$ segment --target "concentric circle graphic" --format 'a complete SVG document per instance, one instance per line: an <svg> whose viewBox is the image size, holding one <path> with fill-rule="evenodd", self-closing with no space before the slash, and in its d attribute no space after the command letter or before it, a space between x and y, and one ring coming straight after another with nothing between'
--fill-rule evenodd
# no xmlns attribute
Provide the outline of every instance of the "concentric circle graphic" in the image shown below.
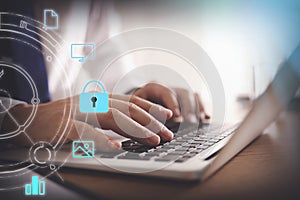
<svg viewBox="0 0 300 200"><path fill-rule="evenodd" d="M39 142L35 144L31 147L29 151L29 155L31 162L40 167L45 168L43 167L48 167L53 168L52 164L51 164L55 158L55 155L56 153L53 147L50 143L46 142L39 141Z"/></svg>
<svg viewBox="0 0 300 200"><path fill-rule="evenodd" d="M198 44L188 37L173 30L154 27L146 27L123 32L112 37L96 45L94 55L94 59L87 60L82 70L90 71L93 75L92 79L100 80L104 82L109 81L115 83L106 89L113 94L118 94L123 86L127 84L129 79L133 80L135 86L142 86L138 84L145 83L145 75L156 72L154 65L165 70L159 78L168 77L184 84L188 88L192 90L196 87L190 83L190 79L188 71L192 71L194 75L200 79L205 81L206 86L209 90L213 106L212 121L223 122L225 115L225 97L223 85L218 71L209 57L205 52ZM27 81L32 90L32 97L31 101L32 109L31 113L24 124L19 124L17 120L15 121L19 129L0 135L1 140L13 139L21 135L26 136L31 143L31 147L29 151L24 152L25 157L21 162L17 157L13 158L13 152L6 155L12 155L10 159L18 162L0 164L0 178L1 186L0 190L23 187L24 184L8 180L14 180L18 177L25 176L29 176L27 169L49 168L49 175L59 169L66 161L71 154L71 151L62 163L58 161L59 165L54 165L56 156L66 138L70 130L68 129L70 121L79 112L78 105L71 100L72 110L66 104L61 115L68 123L61 122L50 141L36 141L31 138L31 133L27 132L29 127L36 118L40 107L40 99L34 82L28 73L24 71L20 63L14 63L14 60L0 59L0 67L5 68L10 68L21 74ZM64 88L66 97L71 97L70 84L66 74L61 63L57 57L57 52L62 50L62 39L55 33L51 31L44 31L43 24L24 16L11 13L1 13L0 14L1 21L0 28L0 40L12 40L29 47L32 51L36 51L44 57L46 62L50 62L57 61L60 65L60 72L64 74L64 80L61 80L61 84ZM127 56L139 52L147 51L149 50L170 55L186 64L189 70L185 70L179 71L172 66L159 63L147 63L133 67L119 66L115 64ZM104 165L123 172L138 173L146 173L164 168L169 166L172 162L160 163L149 161L149 163L153 168L149 171L137 163L136 168L127 168L121 163L117 164L106 159L95 157L93 159L101 165ZM6 102L0 102L0 113L4 113L14 120L16 118L8 111L12 104L9 91L0 90L7 98ZM129 132L120 122L117 117L113 116L118 126L129 135L135 134ZM82 137L87 129L79 127L75 124L76 128ZM96 115L89 115L89 120L94 117L95 126L101 128L100 123L97 124ZM34 39L33 34L43 38L42 42ZM29 43L22 40L25 36L30 42ZM82 88L80 80L76 87ZM146 68L151 70L147 72L143 73ZM44 51L37 45L38 43L44 50ZM39 131L43 134L43 130Z"/></svg>
<svg viewBox="0 0 300 200"><path fill-rule="evenodd" d="M31 110L24 121L20 121L18 116L13 115L16 114L9 111L13 104L10 92L0 88L1 95L0 112L6 119L13 121L16 128L12 130L8 128L8 132L2 131L0 135L0 139L3 144L7 141L7 145L1 150L0 155L2 161L0 165L0 190L4 190L24 187L24 183L19 180L30 180L30 170L37 170L41 168L49 169L47 176L57 171L62 164L54 165L56 154L60 149L66 138L69 133L68 127L72 115L68 105L64 105L61 115L63 119L53 132L49 141L39 141L38 137L32 137L31 127L34 122L38 124L40 106L41 102L35 82L30 75L30 73L24 69L33 68L36 66L24 66L13 58L5 58L0 58L0 68L2 71L2 77L5 77L8 71L14 73L23 78L32 92L31 97L30 106ZM63 51L62 46L64 42L59 35L52 31L44 31L42 23L22 15L4 12L0 12L0 42L11 41L29 51L33 51L45 58L45 62L57 62L56 70L60 73L60 84L65 97L71 96L70 86L67 74L64 70L62 63L58 57L59 52ZM15 150L14 142L21 146L18 142L21 137L26 138L28 143L31 144L30 148L26 148L21 152ZM42 127L39 134L42 135L44 131ZM40 38L40 40L35 39Z"/></svg>
<svg viewBox="0 0 300 200"><path fill-rule="evenodd" d="M9 112L8 109L9 111L10 106L8 107L6 108L6 112L9 117L15 122L18 128L16 130L8 132L9 133L1 133L0 135L0 139L7 139L16 136L22 132L26 127L28 127L34 118L35 115L37 111L37 106L39 102L38 96L38 92L35 84L31 77L24 69L17 65L3 62L0 61L0 67L4 70L8 69L6 68L11 68L22 75L28 82L32 91L32 101L36 101L30 114L24 124L19 124ZM11 105L11 100L10 95L6 90L7 96L7 102L8 100L10 105ZM4 108L7 107L3 105L2 107Z"/></svg>
<svg viewBox="0 0 300 200"><path fill-rule="evenodd" d="M8 102L4 103L4 100L0 100L0 112L1 114L5 113L11 108L12 104L11 96L6 90L2 89L0 89L0 94L2 97L6 97L7 98L6 101Z"/></svg>
<svg viewBox="0 0 300 200"><path fill-rule="evenodd" d="M95 72L92 78L97 80L106 81L112 80L115 84L107 89L114 94L120 93L119 88L123 88L124 84L130 85L128 75L134 83L142 83L144 79L152 73L148 71L140 72L140 76L133 72L141 66L121 66L115 64L126 56L134 53L149 50L169 54L185 62L188 66L189 70L177 71L171 66L163 66L169 68L169 72L164 72L161 77L167 77L176 74L181 77L179 81L177 75L175 81L183 82L188 84L188 88L194 88L195 86L190 84L189 79L189 74L184 74L184 71L188 71L192 70L193 74L197 75L199 79L205 80L206 86L209 90L213 106L212 121L222 123L224 122L225 114L225 94L221 78L213 62L203 49L193 40L186 36L173 30L155 27L145 27L126 31L116 35L96 45L95 54L94 59L87 62L85 66L85 70ZM98 163L120 171L134 173L146 173L167 167L172 163L168 162L164 163L153 162L149 161L149 165L153 166L152 170L145 169L142 165L135 168L126 168L121 165L116 165L105 159L95 158ZM115 115L114 119L120 128L130 136L136 133L129 133L126 127L118 119ZM94 70L95 66L101 66L101 72ZM150 64L158 66L161 63L147 63L151 68ZM114 79L116 74L118 74L118 78ZM153 81L159 82L158 79ZM77 130L82 129L80 126ZM129 75L134 74L134 76Z"/></svg>

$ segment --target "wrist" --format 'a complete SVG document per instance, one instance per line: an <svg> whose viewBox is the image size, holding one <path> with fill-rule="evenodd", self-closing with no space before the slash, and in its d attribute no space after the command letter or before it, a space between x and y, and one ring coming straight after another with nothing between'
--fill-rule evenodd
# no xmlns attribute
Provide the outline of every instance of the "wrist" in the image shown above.
<svg viewBox="0 0 300 200"><path fill-rule="evenodd" d="M20 104L14 105L13 107L9 108L9 110L5 113L4 114L1 129L1 133L11 131L17 129L15 128L19 128L17 126L24 124L30 113L31 109L32 106L28 104L22 103Z"/></svg>

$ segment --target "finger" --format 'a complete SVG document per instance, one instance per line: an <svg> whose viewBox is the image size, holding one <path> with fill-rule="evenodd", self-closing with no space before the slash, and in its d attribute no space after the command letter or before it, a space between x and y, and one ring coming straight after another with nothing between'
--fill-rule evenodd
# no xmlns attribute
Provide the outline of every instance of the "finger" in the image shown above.
<svg viewBox="0 0 300 200"><path fill-rule="evenodd" d="M110 94L111 98L121 100L135 104L152 115L159 120L164 122L166 120L171 118L173 114L172 111L162 106L151 102L147 100L141 98L134 95L117 95L113 94L115 95L111 95Z"/></svg>
<svg viewBox="0 0 300 200"><path fill-rule="evenodd" d="M110 107L115 108L134 120L143 126L147 128L153 132L157 134L165 141L169 141L173 139L173 133L169 130L160 122L151 115L141 108L135 104L128 102L123 101L114 99L110 99Z"/></svg>
<svg viewBox="0 0 300 200"><path fill-rule="evenodd" d="M158 145L160 142L160 137L145 127L144 127L137 122L130 118L120 111L115 108L109 108L108 112L104 113L91 113L87 114L82 113L78 113L76 117L78 120L83 121L95 127L107 130L111 130L125 137L130 138L141 143L146 144L152 146Z"/></svg>
<svg viewBox="0 0 300 200"><path fill-rule="evenodd" d="M137 105L143 109L148 112L160 121L165 122L166 120L171 118L173 114L171 110L166 108L162 106L151 102L147 100L141 98L134 95L125 95L113 94L109 94L109 98L111 99L115 99L122 100L124 101L133 103ZM63 101L64 103L68 103L73 104L73 108L77 108L79 104L79 95L74 96L60 101Z"/></svg>
<svg viewBox="0 0 300 200"><path fill-rule="evenodd" d="M84 113L76 112L75 119L85 122L95 127L101 128L103 129L112 130L117 133L125 137L129 137L141 143L146 144L152 146L158 145L161 139L154 133L133 120L127 116L122 116L115 108L109 110L107 113ZM76 109L79 103L79 97L75 95L72 99L72 106ZM166 137L162 135L162 139L165 139L169 140L169 132Z"/></svg>
<svg viewBox="0 0 300 200"><path fill-rule="evenodd" d="M93 141L95 145L95 149L102 151L115 151L121 148L121 143L114 140L111 140L109 137L98 131L93 127L88 124L87 123L75 120L72 120L72 125L70 131L70 133L67 137L67 139L72 140L84 140Z"/></svg>
<svg viewBox="0 0 300 200"><path fill-rule="evenodd" d="M178 99L180 103L181 111L184 121L186 121L192 123L197 123L196 110L196 104L195 99L193 93L192 93L185 89L181 89L176 89L175 90L177 93Z"/></svg>
<svg viewBox="0 0 300 200"><path fill-rule="evenodd" d="M197 93L194 94L194 95L196 103L197 109L198 113L197 111L197 116L199 120L206 120L210 119L210 117L206 112L201 99L199 94Z"/></svg>
<svg viewBox="0 0 300 200"><path fill-rule="evenodd" d="M181 114L180 109L180 108L176 93L174 93L171 89L167 88L162 88L158 98L161 99L163 103L167 108L171 109L174 114L174 117L180 117Z"/></svg>
<svg viewBox="0 0 300 200"><path fill-rule="evenodd" d="M179 102L178 104L176 93L167 87L164 86L160 84L154 83L150 83L135 92L135 95L143 97L146 99L156 102L158 101L162 102L163 105L173 111L173 117L179 117L180 115Z"/></svg>

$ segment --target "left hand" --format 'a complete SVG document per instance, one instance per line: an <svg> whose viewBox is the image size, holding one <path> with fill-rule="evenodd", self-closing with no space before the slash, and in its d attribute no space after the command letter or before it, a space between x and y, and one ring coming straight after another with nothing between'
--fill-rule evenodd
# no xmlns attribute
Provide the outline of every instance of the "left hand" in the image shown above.
<svg viewBox="0 0 300 200"><path fill-rule="evenodd" d="M179 117L183 121L193 123L210 119L210 116L206 112L202 102L198 93L194 93L182 88L174 88L172 89L157 83L149 83L142 87L136 90L133 94L142 98L162 105L169 109L173 112L173 117L178 119Z"/></svg>

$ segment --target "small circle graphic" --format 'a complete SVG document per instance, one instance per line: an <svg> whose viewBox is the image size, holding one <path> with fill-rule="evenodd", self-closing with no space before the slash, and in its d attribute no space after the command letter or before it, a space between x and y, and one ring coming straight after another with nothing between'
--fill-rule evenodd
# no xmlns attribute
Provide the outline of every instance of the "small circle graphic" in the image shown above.
<svg viewBox="0 0 300 200"><path fill-rule="evenodd" d="M47 56L46 59L49 63L50 62L52 61L52 56Z"/></svg>
<svg viewBox="0 0 300 200"><path fill-rule="evenodd" d="M30 148L29 153L29 157L32 163L38 166L43 168L44 167L50 166L51 169L51 163L55 157L55 153L56 154L53 147L50 143L41 141L36 143Z"/></svg>
<svg viewBox="0 0 300 200"><path fill-rule="evenodd" d="M40 99L35 97L33 99L32 97L31 103L34 105L38 105L40 103Z"/></svg>
<svg viewBox="0 0 300 200"><path fill-rule="evenodd" d="M50 164L50 168L51 170L55 170L56 168L57 167L53 164Z"/></svg>

